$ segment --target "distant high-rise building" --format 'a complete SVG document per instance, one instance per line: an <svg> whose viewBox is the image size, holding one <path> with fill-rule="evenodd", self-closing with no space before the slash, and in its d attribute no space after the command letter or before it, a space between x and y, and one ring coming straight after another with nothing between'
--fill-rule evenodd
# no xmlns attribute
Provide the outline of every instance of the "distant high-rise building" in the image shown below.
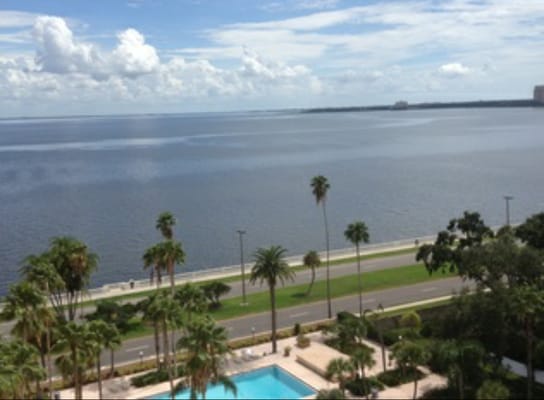
<svg viewBox="0 0 544 400"><path fill-rule="evenodd" d="M544 85L538 85L540 86L535 86L533 100L536 102L544 104Z"/></svg>

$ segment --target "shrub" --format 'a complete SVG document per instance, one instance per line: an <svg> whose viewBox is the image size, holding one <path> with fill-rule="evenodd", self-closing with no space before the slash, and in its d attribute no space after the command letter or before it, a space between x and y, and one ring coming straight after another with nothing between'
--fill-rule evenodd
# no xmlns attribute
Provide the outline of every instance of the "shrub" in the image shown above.
<svg viewBox="0 0 544 400"><path fill-rule="evenodd" d="M379 381L386 385L391 387L410 382L412 382L417 373L417 379L420 379L425 376L425 375L415 368L406 368L404 375L402 370L397 368L398 369L388 370L379 374L377 377Z"/></svg>
<svg viewBox="0 0 544 400"><path fill-rule="evenodd" d="M296 337L297 336L302 332L300 323L296 322L294 326L293 333Z"/></svg>
<svg viewBox="0 0 544 400"><path fill-rule="evenodd" d="M166 381L169 379L166 369L161 369L157 371L152 371L142 375L135 377L131 379L131 384L137 388Z"/></svg>
<svg viewBox="0 0 544 400"><path fill-rule="evenodd" d="M296 341L297 339L297 346L300 348L305 348L310 346L310 339L302 333L298 335Z"/></svg>
<svg viewBox="0 0 544 400"><path fill-rule="evenodd" d="M324 389L320 390L319 390L316 396L316 400L342 400L346 398L340 389L333 389L329 390Z"/></svg>
<svg viewBox="0 0 544 400"><path fill-rule="evenodd" d="M365 396L371 393L373 387L381 391L384 387L384 385L374 377L369 378L358 378L351 380L346 383L346 389L350 391L353 395L358 396Z"/></svg>
<svg viewBox="0 0 544 400"><path fill-rule="evenodd" d="M421 330L421 325L422 323L421 318L417 312L415 311L411 311L402 315L400 319L399 324L401 328L410 328L418 332Z"/></svg>
<svg viewBox="0 0 544 400"><path fill-rule="evenodd" d="M394 329L391 329L383 334L384 344L388 346L395 344L399 340L399 336L405 339L411 340L415 340L420 338L419 334L411 328L398 328Z"/></svg>

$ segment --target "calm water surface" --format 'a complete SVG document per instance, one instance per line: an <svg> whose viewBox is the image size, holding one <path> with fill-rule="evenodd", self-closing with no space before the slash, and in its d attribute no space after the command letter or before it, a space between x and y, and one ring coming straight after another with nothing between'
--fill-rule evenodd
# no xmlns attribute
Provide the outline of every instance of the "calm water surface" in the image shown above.
<svg viewBox="0 0 544 400"><path fill-rule="evenodd" d="M237 229L244 229L247 258L256 247L280 243L294 255L325 247L321 211L316 205L308 183L315 174L328 176L331 186L328 201L332 248L349 247L342 234L347 224L358 218L367 221L373 243L432 234L445 226L448 220L466 209L479 210L490 225L504 223L504 193L516 196L511 203L512 220L516 222L544 209L544 109L518 109L473 109L359 113L302 114L291 112L23 120L0 120L0 295L5 294L10 283L17 279L21 260L28 254L44 251L51 236L70 235L83 239L101 258L99 269L91 285L145 277L140 259L145 248L161 239L154 226L156 216L163 210L171 210L179 220L175 235L183 242L187 255L186 271L239 263Z"/></svg>

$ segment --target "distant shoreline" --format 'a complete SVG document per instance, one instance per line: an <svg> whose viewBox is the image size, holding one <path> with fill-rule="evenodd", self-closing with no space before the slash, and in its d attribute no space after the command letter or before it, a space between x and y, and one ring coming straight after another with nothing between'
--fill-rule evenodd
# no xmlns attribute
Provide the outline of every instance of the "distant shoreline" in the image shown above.
<svg viewBox="0 0 544 400"><path fill-rule="evenodd" d="M411 110L434 109L467 108L504 108L527 107L544 107L544 103L538 102L531 99L522 99L518 100L488 100L476 101L454 102L430 102L411 104L400 102L393 105L361 106L337 107L328 107L305 109L301 110L302 113L314 113L337 112L355 112L359 111L363 112L376 111L398 111Z"/></svg>

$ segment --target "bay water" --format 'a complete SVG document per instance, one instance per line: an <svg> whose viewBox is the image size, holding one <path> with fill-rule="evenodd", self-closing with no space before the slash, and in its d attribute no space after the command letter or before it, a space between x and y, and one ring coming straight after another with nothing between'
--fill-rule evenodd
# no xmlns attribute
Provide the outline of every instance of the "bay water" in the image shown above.
<svg viewBox="0 0 544 400"><path fill-rule="evenodd" d="M99 269L93 276L91 286L145 277L141 256L147 247L161 240L154 221L160 212L168 210L179 219L174 234L182 242L188 257L180 272L240 263L238 229L247 230L244 240L246 261L257 247L280 244L292 255L325 248L322 214L311 192L310 181L314 175L326 175L331 185L327 200L332 249L350 247L343 235L346 225L360 218L366 222L374 243L433 234L465 210L479 211L490 226L505 223L505 195L511 195L511 222L519 222L536 212L544 211L544 108L507 108L503 109L465 109L340 113L262 112L211 114L157 115L0 120L0 297L19 276L20 263L27 255L44 251L53 236L72 235L86 242L100 257Z"/></svg>

